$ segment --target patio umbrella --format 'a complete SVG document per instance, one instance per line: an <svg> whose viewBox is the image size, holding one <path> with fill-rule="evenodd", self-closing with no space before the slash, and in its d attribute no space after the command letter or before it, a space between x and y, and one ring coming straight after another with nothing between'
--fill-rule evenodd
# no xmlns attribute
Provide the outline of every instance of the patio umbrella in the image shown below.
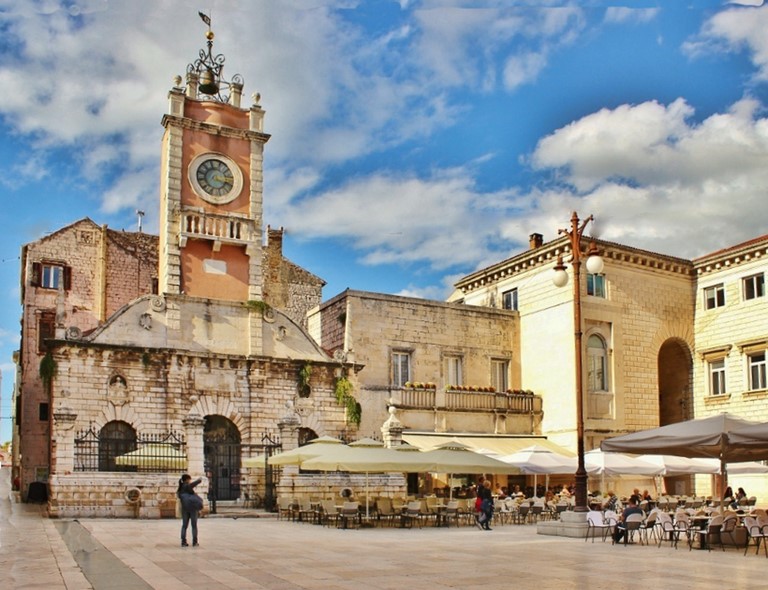
<svg viewBox="0 0 768 590"><path fill-rule="evenodd" d="M577 469L577 459L573 457L567 457L554 452L547 448L539 445L534 445L505 456L494 457L503 462L517 467L524 473L534 475L534 496L537 488L537 474L543 474L547 476L551 474L560 474L575 473ZM545 487L549 487L547 482Z"/></svg>
<svg viewBox="0 0 768 590"><path fill-rule="evenodd" d="M343 446L343 442L332 437L324 436L311 440L307 444L272 456L267 460L268 464L281 466L288 465L300 465L307 459L321 455L334 446ZM243 462L244 467L258 467L262 464L259 458L246 458Z"/></svg>
<svg viewBox="0 0 768 590"><path fill-rule="evenodd" d="M428 467L425 471L451 474L458 473L467 473L476 474L489 473L520 474L521 470L517 467L488 456L470 450L468 446L461 443L450 441L436 446L430 450L422 451L422 458Z"/></svg>
<svg viewBox="0 0 768 590"><path fill-rule="evenodd" d="M428 471L429 464L422 457L423 453L417 451L411 452L394 448L384 448L381 442L370 439L362 439L346 445L336 445L320 455L306 460L301 463L302 469L328 471L341 471L366 474L366 517L369 517L369 498L368 477L369 473L404 472Z"/></svg>
<svg viewBox="0 0 768 590"><path fill-rule="evenodd" d="M187 459L186 454L171 445L160 443L149 443L133 451L115 457L115 464L122 466L135 466L152 469L183 471L187 466Z"/></svg>
<svg viewBox="0 0 768 590"><path fill-rule="evenodd" d="M601 444L601 450L637 453L668 454L690 457L715 458L719 460L722 473L720 495L722 512L723 506L723 498L727 477L726 463L738 462L768 458L768 435L762 436L767 425L751 422L727 413L723 413L708 417L691 420L633 433L604 440Z"/></svg>
<svg viewBox="0 0 768 590"><path fill-rule="evenodd" d="M648 462L663 468L663 475L670 476L692 474L712 474L719 473L719 464L716 460L712 460L697 458L689 458L673 455L664 455L646 454L638 457L638 459Z"/></svg>
<svg viewBox="0 0 768 590"><path fill-rule="evenodd" d="M607 475L630 475L653 476L658 475L663 473L663 467L640 459L623 454L613 452L609 453L603 452L599 449L595 449L585 453L585 465L588 473L592 474Z"/></svg>

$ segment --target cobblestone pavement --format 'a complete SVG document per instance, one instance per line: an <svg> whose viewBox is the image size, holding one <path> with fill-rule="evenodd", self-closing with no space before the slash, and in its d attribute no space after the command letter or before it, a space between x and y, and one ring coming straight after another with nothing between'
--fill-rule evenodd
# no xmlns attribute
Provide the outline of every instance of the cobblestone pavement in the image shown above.
<svg viewBox="0 0 768 590"><path fill-rule="evenodd" d="M205 518L200 521L200 547L180 548L178 520L85 519L81 521L45 519L37 506L10 503L7 483L2 484L0 504L0 588L93 589L151 588L170 590L194 588L221 589L329 590L334 589L493 589L498 588L533 589L687 589L708 590L765 588L768 559L751 549L746 557L741 550L690 551L684 543L678 548L635 545L628 546L538 535L534 525L503 525L486 532L473 527L412 529L384 528L344 530L269 518Z"/></svg>

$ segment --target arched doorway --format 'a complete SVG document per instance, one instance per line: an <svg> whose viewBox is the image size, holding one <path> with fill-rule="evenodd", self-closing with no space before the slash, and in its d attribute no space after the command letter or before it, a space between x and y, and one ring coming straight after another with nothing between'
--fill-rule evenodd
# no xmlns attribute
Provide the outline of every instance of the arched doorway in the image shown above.
<svg viewBox="0 0 768 590"><path fill-rule="evenodd" d="M687 420L693 418L692 389L692 359L690 351L686 343L678 339L671 339L664 342L659 350L658 361L659 407L659 422L661 426Z"/></svg>
<svg viewBox="0 0 768 590"><path fill-rule="evenodd" d="M659 351L658 360L659 414L659 425L666 425L692 419L694 415L692 390L693 374L692 357L688 345L680 339L669 339L663 343ZM665 477L665 488L669 494L693 494L693 477L689 475L684 476Z"/></svg>
<svg viewBox="0 0 768 590"><path fill-rule="evenodd" d="M206 474L209 479L209 493L213 501L237 500L240 495L241 439L241 435L233 422L222 416L214 415L205 417L204 435L204 453Z"/></svg>

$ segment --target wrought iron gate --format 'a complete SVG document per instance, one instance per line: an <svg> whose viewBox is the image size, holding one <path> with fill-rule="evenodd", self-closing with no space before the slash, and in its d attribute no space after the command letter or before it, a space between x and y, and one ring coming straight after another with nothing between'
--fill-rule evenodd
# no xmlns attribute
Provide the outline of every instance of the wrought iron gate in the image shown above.
<svg viewBox="0 0 768 590"><path fill-rule="evenodd" d="M204 443L205 472L209 480L209 498L211 505L211 510L215 512L216 501L237 500L240 496L241 439L238 429L230 420L220 416L207 416L203 435Z"/></svg>

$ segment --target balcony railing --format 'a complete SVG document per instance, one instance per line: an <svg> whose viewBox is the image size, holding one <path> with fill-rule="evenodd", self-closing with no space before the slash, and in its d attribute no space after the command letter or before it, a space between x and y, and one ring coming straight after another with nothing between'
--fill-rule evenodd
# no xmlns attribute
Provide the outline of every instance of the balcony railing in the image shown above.
<svg viewBox="0 0 768 590"><path fill-rule="evenodd" d="M406 409L437 409L453 411L495 411L516 414L528 414L542 411L542 402L540 396L522 393L510 393L446 390L442 390L422 388L391 389L391 396L396 406Z"/></svg>
<svg viewBox="0 0 768 590"><path fill-rule="evenodd" d="M252 236L253 221L245 218L241 219L210 213L195 211L183 211L182 216L181 237L213 239L224 243L241 244L250 243Z"/></svg>

